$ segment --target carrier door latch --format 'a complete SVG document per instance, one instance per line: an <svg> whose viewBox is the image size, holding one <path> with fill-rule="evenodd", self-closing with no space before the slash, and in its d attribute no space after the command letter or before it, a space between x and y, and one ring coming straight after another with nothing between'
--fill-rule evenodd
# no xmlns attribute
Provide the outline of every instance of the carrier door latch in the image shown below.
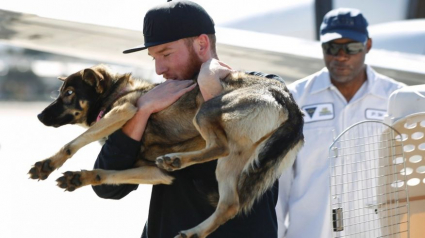
<svg viewBox="0 0 425 238"><path fill-rule="evenodd" d="M332 210L333 224L333 231L335 232L339 232L344 230L343 223L343 209L341 208L336 208Z"/></svg>

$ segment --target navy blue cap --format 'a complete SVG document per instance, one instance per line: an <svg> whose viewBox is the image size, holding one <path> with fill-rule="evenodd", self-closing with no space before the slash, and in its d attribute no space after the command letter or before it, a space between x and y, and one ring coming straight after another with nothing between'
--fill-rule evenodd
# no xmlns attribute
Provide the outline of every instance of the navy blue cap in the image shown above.
<svg viewBox="0 0 425 238"><path fill-rule="evenodd" d="M322 23L320 29L320 42L325 43L337 39L346 38L363 43L366 42L369 37L367 27L368 23L362 14L358 9L340 8L332 10L325 15Z"/></svg>
<svg viewBox="0 0 425 238"><path fill-rule="evenodd" d="M144 40L144 44L126 50L122 53L130 53L146 49L146 48L171 42L181 39L191 37L198 36L202 34L214 34L215 32L214 23L212 19L204 9L199 5L190 1L172 1L152 8L145 15L143 28Z"/></svg>

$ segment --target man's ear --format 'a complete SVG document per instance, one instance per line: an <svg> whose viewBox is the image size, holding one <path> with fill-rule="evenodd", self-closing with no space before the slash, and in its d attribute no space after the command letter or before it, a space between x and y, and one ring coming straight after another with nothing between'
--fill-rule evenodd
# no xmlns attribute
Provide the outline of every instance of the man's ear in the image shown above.
<svg viewBox="0 0 425 238"><path fill-rule="evenodd" d="M88 68L83 71L83 75L82 77L85 82L94 87L95 87L97 93L103 93L104 89L103 84L104 79L103 75L95 70L91 69L92 68Z"/></svg>
<svg viewBox="0 0 425 238"><path fill-rule="evenodd" d="M201 59L210 59L211 57L211 52L210 41L208 35L204 34L201 34L201 35L197 37L194 43L195 43L195 50Z"/></svg>
<svg viewBox="0 0 425 238"><path fill-rule="evenodd" d="M368 53L372 47L372 38L368 38L367 42L366 43L366 53Z"/></svg>

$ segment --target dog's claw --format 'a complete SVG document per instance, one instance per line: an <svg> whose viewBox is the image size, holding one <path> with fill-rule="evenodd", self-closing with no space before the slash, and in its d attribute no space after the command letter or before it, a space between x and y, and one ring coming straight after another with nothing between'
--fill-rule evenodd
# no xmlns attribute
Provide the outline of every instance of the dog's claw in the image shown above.
<svg viewBox="0 0 425 238"><path fill-rule="evenodd" d="M66 180L67 179L63 176L59 178L55 181L62 183L64 183Z"/></svg>
<svg viewBox="0 0 425 238"><path fill-rule="evenodd" d="M31 168L29 172L31 180L32 179L39 179L39 174L38 176L36 167L32 167L34 168Z"/></svg>
<svg viewBox="0 0 425 238"><path fill-rule="evenodd" d="M72 186L66 189L66 190L71 192L75 190L75 187Z"/></svg>
<svg viewBox="0 0 425 238"><path fill-rule="evenodd" d="M67 188L68 184L66 183L62 183L58 185L60 186L59 187L64 189Z"/></svg>

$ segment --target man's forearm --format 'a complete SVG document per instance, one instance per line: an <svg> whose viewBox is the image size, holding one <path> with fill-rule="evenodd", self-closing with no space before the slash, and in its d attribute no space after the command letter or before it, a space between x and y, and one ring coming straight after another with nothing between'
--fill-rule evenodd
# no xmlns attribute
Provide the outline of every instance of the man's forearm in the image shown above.
<svg viewBox="0 0 425 238"><path fill-rule="evenodd" d="M138 112L122 127L120 131L113 133L102 148L101 152L98 157L94 167L97 168L109 170L122 170L132 168L137 159L137 155L140 149L140 141L143 135L150 113L146 110L138 110ZM129 193L137 188L137 185L123 185L118 186L110 185L92 186L97 195L102 198L119 199L125 196Z"/></svg>
<svg viewBox="0 0 425 238"><path fill-rule="evenodd" d="M140 141L143 135L147 122L149 118L150 114L147 110L139 109L132 119L129 120L122 128L123 133L134 140L139 141Z"/></svg>

